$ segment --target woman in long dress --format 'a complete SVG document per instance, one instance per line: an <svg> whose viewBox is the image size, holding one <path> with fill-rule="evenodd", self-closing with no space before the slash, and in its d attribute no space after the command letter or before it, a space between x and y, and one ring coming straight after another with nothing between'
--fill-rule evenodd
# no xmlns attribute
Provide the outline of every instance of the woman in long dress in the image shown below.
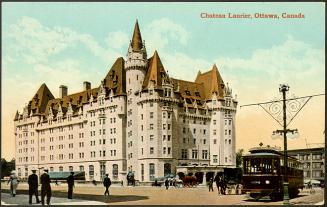
<svg viewBox="0 0 327 207"><path fill-rule="evenodd" d="M15 197L16 193L16 191L18 184L18 178L14 170L13 172L12 170L9 181L8 180L8 185L10 182L10 191L12 196Z"/></svg>

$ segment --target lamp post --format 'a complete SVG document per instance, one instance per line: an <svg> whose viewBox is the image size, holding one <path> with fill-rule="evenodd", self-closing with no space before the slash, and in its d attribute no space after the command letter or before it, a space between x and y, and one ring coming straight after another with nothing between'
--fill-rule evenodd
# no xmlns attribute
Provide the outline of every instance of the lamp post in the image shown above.
<svg viewBox="0 0 327 207"><path fill-rule="evenodd" d="M280 86L279 91L282 92L283 96L283 129L284 147L284 170L283 189L284 194L283 199L283 204L285 205L289 205L289 201L288 184L288 173L287 166L288 168L287 149L287 124L286 119L287 121L286 112L286 93L289 89L289 86L283 84L281 85Z"/></svg>

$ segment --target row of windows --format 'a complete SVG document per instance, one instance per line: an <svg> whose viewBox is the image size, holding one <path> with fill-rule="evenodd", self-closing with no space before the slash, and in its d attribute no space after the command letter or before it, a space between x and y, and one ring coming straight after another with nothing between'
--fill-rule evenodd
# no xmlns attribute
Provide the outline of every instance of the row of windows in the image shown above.
<svg viewBox="0 0 327 207"><path fill-rule="evenodd" d="M26 130L29 128L27 127L34 128L34 125L36 124L28 124L30 125L20 126L16 127L19 129L17 130Z"/></svg>
<svg viewBox="0 0 327 207"><path fill-rule="evenodd" d="M181 158L184 159L188 159L188 149L181 149ZM197 159L198 157L198 150L192 149L192 159ZM208 159L208 150L202 150L202 159Z"/></svg>
<svg viewBox="0 0 327 207"><path fill-rule="evenodd" d="M19 139L20 138L24 137L28 137L28 133L26 132L25 132L21 134L18 134ZM30 136L34 136L35 133L34 132L30 132Z"/></svg>
<svg viewBox="0 0 327 207"><path fill-rule="evenodd" d="M187 122L189 125L190 121L191 120L187 120L186 122L186 119L188 118L183 118L183 123L186 123ZM204 122L200 121L199 124L201 124L206 125L206 121L202 121ZM196 118L193 119L193 124L197 124Z"/></svg>
<svg viewBox="0 0 327 207"><path fill-rule="evenodd" d="M183 132L184 134L189 132L191 130L188 128L183 127ZM203 134L205 135L206 133L206 129L203 129ZM196 134L196 130L194 127L193 132L193 134ZM200 129L200 134L202 130L202 129Z"/></svg>

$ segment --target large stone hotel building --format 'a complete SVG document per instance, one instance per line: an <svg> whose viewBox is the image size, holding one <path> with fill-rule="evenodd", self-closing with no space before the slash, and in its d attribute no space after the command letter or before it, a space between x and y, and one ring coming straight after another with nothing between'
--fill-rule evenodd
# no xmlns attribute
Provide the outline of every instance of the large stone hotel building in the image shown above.
<svg viewBox="0 0 327 207"><path fill-rule="evenodd" d="M148 59L145 44L142 40L138 23L136 22L132 38L128 50L126 59L119 57L112 66L100 84L92 88L90 82L83 82L83 91L70 95L66 86L59 86L59 97L54 97L46 85L43 83L21 113L17 112L14 119L16 146L16 170L22 178L27 177L32 169L48 168L50 172L71 171L85 171L86 180L101 180L105 173L109 173L112 180L125 180L127 172L134 172L136 181L147 182L170 173L175 174L178 167L197 166L213 167L226 166L235 167L235 118L237 102L232 95L232 90L224 82L216 66L203 73L199 71L194 82L171 78L167 73L157 51Z"/></svg>

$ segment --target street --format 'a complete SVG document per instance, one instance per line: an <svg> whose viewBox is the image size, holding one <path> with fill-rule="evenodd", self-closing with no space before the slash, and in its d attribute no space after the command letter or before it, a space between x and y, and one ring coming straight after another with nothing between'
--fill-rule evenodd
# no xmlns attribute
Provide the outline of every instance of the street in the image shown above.
<svg viewBox="0 0 327 207"><path fill-rule="evenodd" d="M245 195L218 195L216 187L213 192L208 192L208 188L201 186L194 188L170 188L166 191L164 187L126 187L114 186L110 188L110 196L106 197L103 195L105 188L100 184L96 186L89 184L76 184L74 191L74 196L72 200L67 199L67 184L61 184L58 186L52 184L52 194L51 205L99 205L107 204L122 205L147 205L151 204L170 205L252 205L282 205L282 201L272 202L268 199L263 199L259 201L255 201ZM1 190L2 194L1 198L2 204L11 204L28 205L28 187L26 183L19 183L17 196L13 198L9 194L9 186L3 183L2 182ZM309 204L313 205L323 201L324 197L323 189L317 187L314 194L310 194L307 190L302 191L299 197L290 200L290 203L297 205ZM35 197L33 201L35 203Z"/></svg>

